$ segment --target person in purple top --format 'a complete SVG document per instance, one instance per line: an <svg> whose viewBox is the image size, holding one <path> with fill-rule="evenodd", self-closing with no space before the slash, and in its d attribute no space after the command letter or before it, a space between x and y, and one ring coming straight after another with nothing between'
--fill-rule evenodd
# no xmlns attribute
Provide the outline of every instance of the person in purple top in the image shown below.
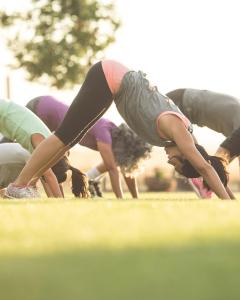
<svg viewBox="0 0 240 300"><path fill-rule="evenodd" d="M123 198L123 193L121 185L119 167L122 173L129 190L133 198L139 198L136 176L140 168L139 165L141 161L149 157L151 152L152 146L140 139L137 134L130 129L127 125L123 124L117 126L109 120L104 118L101 118L91 127L79 143L81 145L96 151L99 151L102 158L102 163L88 171L87 175L89 179L90 191L93 195L102 196L98 184L99 180L105 172L109 173L112 188L117 198ZM55 131L61 123L69 107L51 96L40 96L29 101L26 106L33 112L48 126L51 131Z"/></svg>

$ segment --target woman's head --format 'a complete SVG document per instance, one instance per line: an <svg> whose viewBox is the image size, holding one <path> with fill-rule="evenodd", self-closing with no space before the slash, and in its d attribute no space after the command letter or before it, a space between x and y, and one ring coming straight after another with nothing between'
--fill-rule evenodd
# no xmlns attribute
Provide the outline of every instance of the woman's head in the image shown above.
<svg viewBox="0 0 240 300"><path fill-rule="evenodd" d="M72 177L71 175L72 185L72 191L75 197L81 197L85 198L88 197L88 181L86 175L76 168L72 167L69 162L66 156L64 156L57 164L52 167L52 169L54 173L57 178L59 184L65 182L67 178L67 172L68 170L72 171Z"/></svg>
<svg viewBox="0 0 240 300"><path fill-rule="evenodd" d="M177 147L178 146L170 146L165 148L165 150L168 156L168 163L173 165L176 171L180 174L188 178L196 178L201 177L201 176L198 172L191 164L188 160L186 160ZM212 156L208 155L208 154L203 147L197 144L195 146L205 160L210 163L217 173L224 186L226 186L228 182L228 174L225 168L225 166L224 162L222 158L216 156ZM208 188L209 188L206 182L204 180L204 185Z"/></svg>
<svg viewBox="0 0 240 300"><path fill-rule="evenodd" d="M66 156L65 156L55 164L52 168L53 171L56 177L59 184L65 182L67 178L67 172L69 169L69 162Z"/></svg>
<svg viewBox="0 0 240 300"><path fill-rule="evenodd" d="M126 175L132 175L137 173L140 169L140 163L150 157L151 149L152 151L152 146L144 141L133 131L125 124L121 124L120 126L112 130L112 145L113 151L116 161L118 165Z"/></svg>

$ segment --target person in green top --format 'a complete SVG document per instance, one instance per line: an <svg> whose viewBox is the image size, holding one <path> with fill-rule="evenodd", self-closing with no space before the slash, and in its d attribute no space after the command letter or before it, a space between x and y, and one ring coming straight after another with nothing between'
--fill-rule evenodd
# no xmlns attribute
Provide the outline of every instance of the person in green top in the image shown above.
<svg viewBox="0 0 240 300"><path fill-rule="evenodd" d="M51 133L47 126L33 113L27 108L16 103L12 101L7 101L0 98L0 131L2 135L11 140L18 143L29 152L32 153L38 146L41 142L51 135ZM58 183L58 179L63 176L67 168L62 168L62 162L58 163L52 168L56 170L54 175L54 171L50 168L41 176L41 181L44 187L46 193L48 197L64 197L63 191L60 187ZM36 179L28 188L29 195L35 198L39 195L36 189ZM26 192L26 188L24 191Z"/></svg>

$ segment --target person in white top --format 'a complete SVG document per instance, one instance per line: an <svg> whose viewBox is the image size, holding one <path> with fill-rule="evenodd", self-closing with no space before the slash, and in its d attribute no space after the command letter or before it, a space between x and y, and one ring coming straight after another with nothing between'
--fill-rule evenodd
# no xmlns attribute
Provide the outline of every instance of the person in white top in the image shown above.
<svg viewBox="0 0 240 300"><path fill-rule="evenodd" d="M30 157L30 153L21 146L20 144L16 143L3 143L5 144L0 144L0 188L1 190L7 187L9 183L15 180L25 165L27 161Z"/></svg>

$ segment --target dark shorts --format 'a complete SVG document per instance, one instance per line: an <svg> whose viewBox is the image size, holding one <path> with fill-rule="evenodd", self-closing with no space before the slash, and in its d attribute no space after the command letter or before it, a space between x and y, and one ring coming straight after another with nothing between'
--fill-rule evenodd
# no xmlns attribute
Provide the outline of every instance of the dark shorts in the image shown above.
<svg viewBox="0 0 240 300"><path fill-rule="evenodd" d="M185 111L182 109L182 105L184 93L186 89L177 89L173 90L167 93L166 96L170 98L175 104L176 105L180 108L181 111Z"/></svg>
<svg viewBox="0 0 240 300"><path fill-rule="evenodd" d="M231 157L232 158L240 155L240 128L239 128L232 132L232 133L228 138L224 140L222 144L220 146L223 148L228 150Z"/></svg>

